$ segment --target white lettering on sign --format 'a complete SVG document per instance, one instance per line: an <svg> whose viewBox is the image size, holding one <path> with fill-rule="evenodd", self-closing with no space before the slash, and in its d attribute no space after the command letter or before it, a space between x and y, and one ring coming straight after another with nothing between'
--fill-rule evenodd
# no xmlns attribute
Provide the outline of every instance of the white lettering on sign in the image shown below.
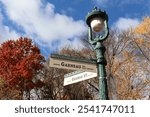
<svg viewBox="0 0 150 117"><path fill-rule="evenodd" d="M97 77L97 73L87 72L81 72L77 73L74 75L73 76L74 71L72 74L73 75L68 76L70 75L65 75L64 82L64 86L75 83L85 80L92 78ZM69 74L70 74L70 73L69 72Z"/></svg>

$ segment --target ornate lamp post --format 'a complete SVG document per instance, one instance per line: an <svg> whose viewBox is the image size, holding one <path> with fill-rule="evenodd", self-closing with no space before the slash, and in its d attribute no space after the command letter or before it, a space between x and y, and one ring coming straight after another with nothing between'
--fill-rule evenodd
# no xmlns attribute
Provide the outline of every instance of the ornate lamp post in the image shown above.
<svg viewBox="0 0 150 117"><path fill-rule="evenodd" d="M90 42L93 46L94 44L94 48L96 52L97 60L97 64L99 81L99 85L100 99L103 100L107 100L108 98L108 92L107 85L106 72L105 67L107 63L105 58L104 55L106 49L103 44L103 41L107 38L109 34L108 23L108 16L105 11L100 10L95 7L92 11L93 12L88 13L88 15L86 17L86 22L88 26L89 34L89 44Z"/></svg>

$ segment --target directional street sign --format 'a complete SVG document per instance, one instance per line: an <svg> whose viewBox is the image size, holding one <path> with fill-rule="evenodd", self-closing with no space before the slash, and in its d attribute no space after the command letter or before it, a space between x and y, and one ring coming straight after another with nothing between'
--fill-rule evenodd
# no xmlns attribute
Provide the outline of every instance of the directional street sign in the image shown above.
<svg viewBox="0 0 150 117"><path fill-rule="evenodd" d="M65 75L64 78L64 86L75 83L85 80L92 78L97 77L97 73L87 72L80 71L76 71Z"/></svg>
<svg viewBox="0 0 150 117"><path fill-rule="evenodd" d="M50 65L49 63L50 67L52 67L64 69L69 69L79 71L84 71L97 73L97 71L96 62L94 60L84 59L77 58L66 56L54 54L52 56L51 54L50 61Z"/></svg>

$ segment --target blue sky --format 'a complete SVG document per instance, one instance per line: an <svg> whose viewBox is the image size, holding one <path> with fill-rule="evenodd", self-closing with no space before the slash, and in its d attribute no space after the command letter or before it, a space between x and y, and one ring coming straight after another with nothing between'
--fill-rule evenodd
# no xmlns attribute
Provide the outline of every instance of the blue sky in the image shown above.
<svg viewBox="0 0 150 117"><path fill-rule="evenodd" d="M109 28L116 28L120 30L126 30L130 27L136 27L140 22L144 16L150 16L150 0L0 0L0 44L5 41L9 39L16 39L21 36L25 36L33 39L33 40L40 48L43 54L48 57L51 52L55 52L61 48L69 46L70 47L77 49L84 47L80 41L80 36L86 33L87 27L85 21L85 16L96 6L104 10L108 13L109 17Z"/></svg>

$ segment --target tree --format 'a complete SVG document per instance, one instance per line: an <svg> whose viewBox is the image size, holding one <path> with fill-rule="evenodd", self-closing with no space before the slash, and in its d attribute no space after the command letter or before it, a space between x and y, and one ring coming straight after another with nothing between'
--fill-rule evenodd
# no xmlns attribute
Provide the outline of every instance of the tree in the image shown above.
<svg viewBox="0 0 150 117"><path fill-rule="evenodd" d="M133 34L130 30L127 31L119 33L113 32L105 43L107 48L106 51L107 63L108 61L107 68L107 75L109 83L108 85L109 87L109 94L112 100L115 96L115 99L143 99L145 96L144 92L150 84L150 82L149 82L145 72L144 73L144 69L141 68L141 65L143 65L143 62L144 58L141 58L141 54L139 54L139 52L137 48L135 48L135 42Z"/></svg>
<svg viewBox="0 0 150 117"><path fill-rule="evenodd" d="M150 73L149 66L148 66L150 62L150 53L149 55L150 49L150 26L149 28L150 24L150 17L145 17L142 22L138 25L134 31L133 30L134 37L132 38L134 38L133 42L134 40L134 44L135 50L136 48L139 52L139 57L143 59L144 61L142 62L146 65L143 65L147 67L143 68Z"/></svg>
<svg viewBox="0 0 150 117"><path fill-rule="evenodd" d="M37 79L33 79L34 76L41 70L43 66L44 58L41 54L40 56L40 49L36 46L32 44L32 40L27 38L22 38L22 37L17 40L10 40L1 44L0 49L0 77L4 79L6 81L7 85L10 89L15 89L20 91L22 96L23 96L24 91L27 92L31 92L29 91L35 87L38 87L42 85L42 83L41 81Z"/></svg>
<svg viewBox="0 0 150 117"><path fill-rule="evenodd" d="M146 84L147 84L145 88L143 89L145 89L144 94L148 94L146 95L150 96L150 26L149 28L150 22L150 17L144 17L142 21L140 23L135 29L135 30L132 31L132 34L135 35L131 38L133 38L133 42L134 42L133 46L138 53L137 56L138 54L138 60L137 60L140 64L140 68L143 69L144 73L146 78L143 79Z"/></svg>
<svg viewBox="0 0 150 117"><path fill-rule="evenodd" d="M135 47L135 42L133 34L130 30L128 31L118 33L116 30L111 30L108 39L104 42L106 49L106 54L107 64L106 68L107 72L107 77L109 93L109 98L112 99L143 99L145 96L145 91L149 91L150 81L149 81L147 76L143 68L142 70L141 66L149 66L149 64L146 65L142 62L146 59L143 58L144 56L140 56L143 54L139 54L139 48ZM93 49L93 48L89 46L89 44L86 37L86 39L83 39L83 43L87 46L92 53ZM149 56L150 55L146 53L149 53L148 49L143 48L145 56L145 58ZM95 78L94 86L90 81L90 85L94 88L98 87L98 84ZM92 54L92 58L95 58L95 55L90 53L89 51L87 55L88 56L89 52L91 57ZM140 43L142 44L140 47L144 46L144 43Z"/></svg>

